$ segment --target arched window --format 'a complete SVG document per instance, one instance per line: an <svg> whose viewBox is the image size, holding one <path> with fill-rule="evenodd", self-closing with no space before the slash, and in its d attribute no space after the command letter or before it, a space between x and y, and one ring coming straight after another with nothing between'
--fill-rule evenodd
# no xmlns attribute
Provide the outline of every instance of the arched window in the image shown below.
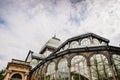
<svg viewBox="0 0 120 80"><path fill-rule="evenodd" d="M111 70L107 59L104 55L100 54L96 54L98 55L93 55L95 56L91 57L90 62L91 60L91 65L92 79L95 80L112 80L113 79L112 75L112 71Z"/></svg>
<svg viewBox="0 0 120 80"><path fill-rule="evenodd" d="M65 50L69 48L69 45L67 43L64 47L64 51Z"/></svg>
<svg viewBox="0 0 120 80"><path fill-rule="evenodd" d="M70 48L78 48L79 47L79 43L76 41L74 41L70 43Z"/></svg>
<svg viewBox="0 0 120 80"><path fill-rule="evenodd" d="M22 76L21 75L17 73L18 74L14 74L11 78L11 80L22 80Z"/></svg>
<svg viewBox="0 0 120 80"><path fill-rule="evenodd" d="M99 46L100 44L99 40L95 38L93 40L93 45L95 46Z"/></svg>
<svg viewBox="0 0 120 80"><path fill-rule="evenodd" d="M46 79L47 80L54 80L55 78L55 63L53 62L49 64L47 68Z"/></svg>
<svg viewBox="0 0 120 80"><path fill-rule="evenodd" d="M88 70L86 60L83 56L78 56L80 55L73 57L71 63L71 72L72 80L88 80L88 76L89 78L88 74Z"/></svg>
<svg viewBox="0 0 120 80"><path fill-rule="evenodd" d="M39 68L41 68L40 71L40 75L39 80L45 80L45 74L46 76L45 71L45 65L43 65ZM34 76L33 74L32 76Z"/></svg>
<svg viewBox="0 0 120 80"><path fill-rule="evenodd" d="M82 47L89 46L90 46L91 43L89 38L86 38L81 40L81 45Z"/></svg>
<svg viewBox="0 0 120 80"><path fill-rule="evenodd" d="M58 80L68 80L68 69L67 60L65 59L61 59L58 64L58 68L57 75L56 76Z"/></svg>
<svg viewBox="0 0 120 80"><path fill-rule="evenodd" d="M115 54L111 57L113 57L114 65L115 70L116 72L115 76L117 76L118 80L120 80L120 55L115 55Z"/></svg>

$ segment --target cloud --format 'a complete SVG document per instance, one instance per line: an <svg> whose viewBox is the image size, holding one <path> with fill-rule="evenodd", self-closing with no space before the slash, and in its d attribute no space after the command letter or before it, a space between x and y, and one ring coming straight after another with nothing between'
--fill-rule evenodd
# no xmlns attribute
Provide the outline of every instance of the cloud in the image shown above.
<svg viewBox="0 0 120 80"><path fill-rule="evenodd" d="M78 3L84 0L70 0L72 4L73 3Z"/></svg>
<svg viewBox="0 0 120 80"><path fill-rule="evenodd" d="M92 32L100 35L111 40L111 44L119 46L118 45L120 41L119 35L120 33L120 27L119 29L120 23L119 24L120 18L120 1L118 0L108 0L110 1L102 0L16 0L18 1L12 0L1 0L0 5L0 56L0 64L4 65L0 68L0 69L6 67L7 62L11 60L13 58L19 59L23 59L24 60L29 50L30 49L37 53L38 53L41 48L47 40L51 38L54 34L63 41L70 37L82 34L83 33Z"/></svg>

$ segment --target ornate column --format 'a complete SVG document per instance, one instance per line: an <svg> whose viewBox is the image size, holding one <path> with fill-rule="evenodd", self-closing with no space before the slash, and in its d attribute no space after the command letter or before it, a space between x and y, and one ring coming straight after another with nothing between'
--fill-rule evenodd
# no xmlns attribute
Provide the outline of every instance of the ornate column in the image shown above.
<svg viewBox="0 0 120 80"><path fill-rule="evenodd" d="M69 62L68 67L68 80L71 80L71 64Z"/></svg>
<svg viewBox="0 0 120 80"><path fill-rule="evenodd" d="M89 76L89 80L92 80L91 68L90 59L88 57L87 61L87 65Z"/></svg>
<svg viewBox="0 0 120 80"><path fill-rule="evenodd" d="M44 68L44 74L43 72L44 80L46 80L46 77L47 69Z"/></svg>
<svg viewBox="0 0 120 80"><path fill-rule="evenodd" d="M109 57L108 61L110 68L112 72L113 78L115 80L117 80L115 76L115 72L113 68L114 67L114 63L112 59L112 57Z"/></svg>
<svg viewBox="0 0 120 80"><path fill-rule="evenodd" d="M55 80L57 80L58 76L58 68L59 67L55 66Z"/></svg>
<svg viewBox="0 0 120 80"><path fill-rule="evenodd" d="M44 80L46 80L46 71L44 74Z"/></svg>
<svg viewBox="0 0 120 80"><path fill-rule="evenodd" d="M24 80L28 80L28 78L29 72L26 72L24 76Z"/></svg>
<svg viewBox="0 0 120 80"><path fill-rule="evenodd" d="M12 72L13 71L9 70L7 71L7 75L5 79L6 80L6 79L10 80L11 79L10 76Z"/></svg>

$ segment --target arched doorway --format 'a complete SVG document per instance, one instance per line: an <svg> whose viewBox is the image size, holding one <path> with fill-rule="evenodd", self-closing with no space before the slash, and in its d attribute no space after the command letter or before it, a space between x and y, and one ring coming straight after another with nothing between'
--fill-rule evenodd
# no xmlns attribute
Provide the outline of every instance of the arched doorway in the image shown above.
<svg viewBox="0 0 120 80"><path fill-rule="evenodd" d="M89 78L88 74L88 70L86 60L83 56L78 55L74 57L73 57L71 61L71 72L72 80L88 80L88 76Z"/></svg>
<svg viewBox="0 0 120 80"><path fill-rule="evenodd" d="M97 55L93 55L90 60L91 62L91 69L92 79L95 80L113 80L112 71L111 70L107 59L104 55L100 54L95 54Z"/></svg>
<svg viewBox="0 0 120 80"><path fill-rule="evenodd" d="M13 75L12 76L10 80L22 80L22 76L18 73Z"/></svg>
<svg viewBox="0 0 120 80"><path fill-rule="evenodd" d="M56 75L55 70L55 64L56 63L52 62L48 65L47 69L46 78L46 80L55 80L55 73Z"/></svg>
<svg viewBox="0 0 120 80"><path fill-rule="evenodd" d="M67 63L68 65L67 60L67 59L64 58L60 60L58 64L58 68L56 77L57 79L58 80L68 80L68 72L69 74L68 67Z"/></svg>

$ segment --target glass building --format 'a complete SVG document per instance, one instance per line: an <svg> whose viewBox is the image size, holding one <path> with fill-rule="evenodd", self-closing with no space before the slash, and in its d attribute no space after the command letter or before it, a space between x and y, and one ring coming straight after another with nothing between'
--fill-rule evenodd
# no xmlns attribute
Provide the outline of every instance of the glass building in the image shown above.
<svg viewBox="0 0 120 80"><path fill-rule="evenodd" d="M28 56L26 59L27 62L30 61L35 64L30 73L31 79L32 80L120 80L120 47L110 46L109 44L109 40L95 34L91 33L87 33L79 36L73 37L67 40L61 44L60 40L54 37L45 44L39 53L41 56L37 57L32 55L32 59L29 58L30 54ZM36 61L38 63L35 63L35 59Z"/></svg>

